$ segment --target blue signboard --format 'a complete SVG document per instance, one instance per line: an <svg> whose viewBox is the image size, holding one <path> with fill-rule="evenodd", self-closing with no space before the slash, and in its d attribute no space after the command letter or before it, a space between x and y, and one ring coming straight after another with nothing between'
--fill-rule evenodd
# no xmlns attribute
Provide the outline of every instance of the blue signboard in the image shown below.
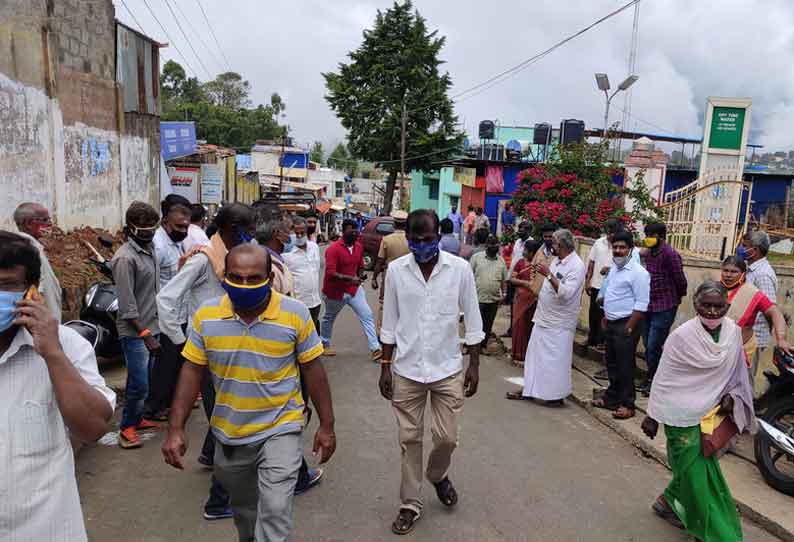
<svg viewBox="0 0 794 542"><path fill-rule="evenodd" d="M170 160L179 157L190 155L196 153L196 143L195 122L160 122L161 154L164 160Z"/></svg>

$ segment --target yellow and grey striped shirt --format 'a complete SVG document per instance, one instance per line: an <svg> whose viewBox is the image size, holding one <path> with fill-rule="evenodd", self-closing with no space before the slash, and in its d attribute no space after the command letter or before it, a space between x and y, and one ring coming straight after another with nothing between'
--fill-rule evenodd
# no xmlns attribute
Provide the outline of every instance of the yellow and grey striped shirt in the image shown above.
<svg viewBox="0 0 794 542"><path fill-rule="evenodd" d="M274 434L301 429L304 423L304 403L301 392L298 364L311 362L322 354L323 348L308 310L301 302L284 296L274 291L266 309L249 326L237 316L227 295L207 302L196 311L183 355L189 362L209 367L217 396L210 422L214 435L224 444L243 445L260 441Z"/></svg>

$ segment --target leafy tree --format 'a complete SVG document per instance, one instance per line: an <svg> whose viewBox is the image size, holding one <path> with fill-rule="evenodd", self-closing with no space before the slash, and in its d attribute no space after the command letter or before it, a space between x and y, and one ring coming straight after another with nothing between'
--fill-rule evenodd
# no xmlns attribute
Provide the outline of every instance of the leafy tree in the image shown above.
<svg viewBox="0 0 794 542"><path fill-rule="evenodd" d="M388 172L383 212L390 213L396 178L400 170L402 119L405 112L406 123L406 172L415 169L432 169L434 163L455 156L461 147L464 136L457 128L452 102L448 96L451 80L448 73L441 73L439 53L446 39L427 29L426 20L414 10L410 0L401 4L396 2L385 13L379 10L372 28L364 31L362 44L349 54L350 63L340 63L338 73L325 73L327 92L326 99L347 130L350 153L357 158L372 162Z"/></svg>
<svg viewBox="0 0 794 542"><path fill-rule="evenodd" d="M352 177L356 176L358 172L358 161L350 155L347 148L344 143L338 143L328 158L327 163L329 167L345 171Z"/></svg>
<svg viewBox="0 0 794 542"><path fill-rule="evenodd" d="M315 141L310 151L310 160L319 163L320 165L324 165L324 152L322 142L318 141Z"/></svg>
<svg viewBox="0 0 794 542"><path fill-rule="evenodd" d="M186 73L183 67L173 60L169 60L163 67L162 73L160 77L161 95L163 102L171 102L181 96L183 86L186 79Z"/></svg>
<svg viewBox="0 0 794 542"><path fill-rule="evenodd" d="M250 88L250 83L242 79L241 75L235 72L225 72L218 75L215 80L208 82L204 84L204 89L214 103L219 106L237 109L250 106L251 103L249 98Z"/></svg>

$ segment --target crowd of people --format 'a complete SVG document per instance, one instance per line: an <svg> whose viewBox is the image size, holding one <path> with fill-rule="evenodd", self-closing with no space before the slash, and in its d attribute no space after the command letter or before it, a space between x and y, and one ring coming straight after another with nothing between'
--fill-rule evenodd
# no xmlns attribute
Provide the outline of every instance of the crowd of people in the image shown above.
<svg viewBox="0 0 794 542"><path fill-rule="evenodd" d="M286 540L292 531L293 497L319 484L323 468L310 468L304 457L302 433L315 408L319 422L312 448L324 465L337 448L331 391L321 358L337 356L333 338L336 317L348 305L360 322L372 361L381 367L379 390L395 411L402 464L399 512L391 527L395 534L411 533L423 512L422 481L426 476L444 506L454 507L459 495L449 476L464 400L478 392L480 351L498 337L493 327L501 304L509 305L510 355L524 369L523 389L506 392L507 398L559 408L571 392L574 339L583 302L589 302L589 345L605 354L607 388L592 404L622 421L636 416L637 391L651 398L642 429L653 439L661 422L667 436L673 480L652 506L660 516L705 541L741 540L741 526L715 456L701 450L701 420L731 418L739 432L754 430L753 393L763 390L763 371L771 367L772 330L776 346L790 353L785 319L775 303L778 278L766 258L770 240L763 231L746 234L736 254L723 260L720 281L705 281L693 294L696 317L673 327L688 286L681 256L667 241L665 224L647 223L640 248L622 222L610 219L583 262L572 232L549 224L536 225L508 216L516 235L505 251L482 208L469 208L465 218L454 208L442 221L432 210L394 211L395 232L382 239L371 282L379 297L376 312L366 299L363 249L356 220L344 220L341 237L321 251L316 241L317 216L266 215L239 202L223 206L209 222L205 208L170 194L158 210L144 202L132 202L125 215L125 241L110 262L118 294L117 329L128 374L117 442L123 450L143 447L141 432L168 429L161 449L166 463L183 470L187 448L186 425L193 408L202 403L209 426L197 461L212 471L204 514L208 521L233 517L241 541ZM26 202L13 215L20 232L0 232L0 401L25 405L27 418L41 418L42 431L22 437L30 459L13 462L10 475L15 487L29 487L28 473L48 473L57 489L35 505L28 499L15 499L8 514L0 513L20 539L55 540L51 517L61 517L73 541L86 539L67 432L89 441L102 437L115 407L115 396L100 375L91 345L60 323L60 287L40 241L52 224L47 208ZM429 400L432 446L423 474L423 416ZM642 339L647 367L645 381L636 383L636 354ZM58 416L48 416L46 405L56 405Z"/></svg>

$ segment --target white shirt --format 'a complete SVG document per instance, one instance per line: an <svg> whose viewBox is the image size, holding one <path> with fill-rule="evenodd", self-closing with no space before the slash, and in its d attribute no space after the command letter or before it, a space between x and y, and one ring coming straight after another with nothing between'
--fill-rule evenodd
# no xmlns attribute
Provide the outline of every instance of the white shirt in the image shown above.
<svg viewBox="0 0 794 542"><path fill-rule="evenodd" d="M319 247L314 241L308 241L305 248L296 246L293 251L282 255L285 262L294 279L294 288L295 297L309 308L313 308L321 305L320 288L320 276L321 260Z"/></svg>
<svg viewBox="0 0 794 542"><path fill-rule="evenodd" d="M604 297L604 311L608 320L613 321L629 317L635 311L646 312L650 301L650 275L635 259L631 259L622 269L613 264L609 274L609 286Z"/></svg>
<svg viewBox="0 0 794 542"><path fill-rule="evenodd" d="M773 303L776 303L776 292L778 285L776 273L765 257L748 266L747 281L753 285L766 295ZM768 322L763 314L758 314L753 328L756 338L759 347L764 348L768 346L770 339L770 330Z"/></svg>
<svg viewBox="0 0 794 542"><path fill-rule="evenodd" d="M603 267L610 267L613 263L612 259L613 255L609 242L606 236L602 236L594 242L588 256L588 263L593 262L594 266L590 286L596 289L601 289L605 275L600 274Z"/></svg>
<svg viewBox="0 0 794 542"><path fill-rule="evenodd" d="M33 338L26 329L20 328L7 351L0 358L0 540L26 542L83 542L87 540L76 480L73 453L66 426L61 415L45 361L33 348ZM88 342L71 329L61 326L59 330L60 341L64 352L86 382L106 398L111 407L115 408L115 395L99 374L93 349Z"/></svg>
<svg viewBox="0 0 794 542"><path fill-rule="evenodd" d="M184 251L188 252L196 246L203 246L210 245L210 241L203 229L193 223L189 225L187 238L182 242Z"/></svg>
<svg viewBox="0 0 794 542"><path fill-rule="evenodd" d="M165 229L161 226L156 231L152 242L154 246L156 256L159 263L160 271L160 290L175 276L178 270L178 265L180 257L185 253L183 246L184 241L180 242L174 242L169 236Z"/></svg>
<svg viewBox="0 0 794 542"><path fill-rule="evenodd" d="M380 338L383 343L397 345L392 367L394 372L405 378L422 383L436 382L459 372L463 369L459 329L459 314L463 311L465 326L465 344L470 345L480 344L485 337L479 307L473 272L465 260L442 251L427 282L412 254L404 255L390 263L387 270L384 291L383 323Z"/></svg>
<svg viewBox="0 0 794 542"><path fill-rule="evenodd" d="M538 302L533 322L542 327L559 327L567 329L576 327L581 305L581 299L586 271L584 264L576 252L572 252L562 260L555 258L550 265L550 274L556 277L560 281L556 293L548 277L545 279L539 294Z"/></svg>

